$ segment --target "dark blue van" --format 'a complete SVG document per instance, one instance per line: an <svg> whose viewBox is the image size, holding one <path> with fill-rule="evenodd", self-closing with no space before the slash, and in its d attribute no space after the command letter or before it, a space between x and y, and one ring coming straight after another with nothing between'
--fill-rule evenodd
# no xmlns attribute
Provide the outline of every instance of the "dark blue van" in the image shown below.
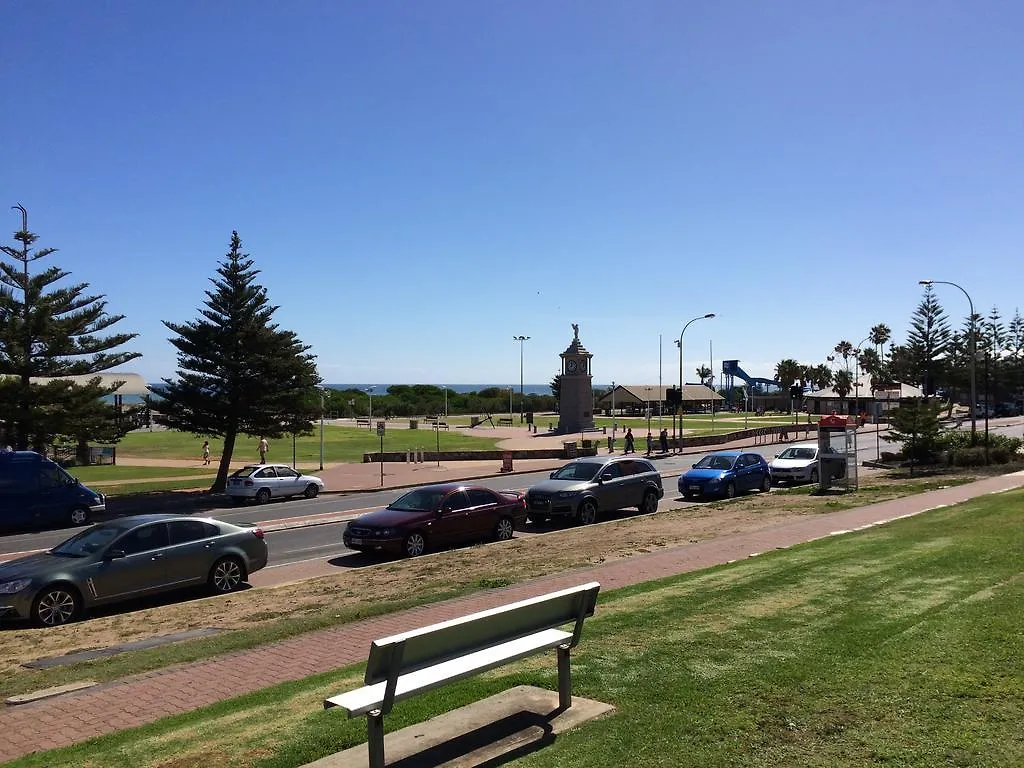
<svg viewBox="0 0 1024 768"><path fill-rule="evenodd" d="M95 514L105 512L105 499L103 495L86 487L57 464L37 453L29 451L0 451L0 528L17 528L85 525Z"/></svg>

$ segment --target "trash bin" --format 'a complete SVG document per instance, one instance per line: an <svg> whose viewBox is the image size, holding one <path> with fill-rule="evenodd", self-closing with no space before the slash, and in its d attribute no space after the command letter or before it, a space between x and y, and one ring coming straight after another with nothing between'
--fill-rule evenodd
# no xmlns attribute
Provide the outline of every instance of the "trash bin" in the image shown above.
<svg viewBox="0 0 1024 768"><path fill-rule="evenodd" d="M534 412L525 412L525 420L526 424L532 425L534 422Z"/></svg>
<svg viewBox="0 0 1024 768"><path fill-rule="evenodd" d="M410 419L409 422L409 428L410 430L414 430L418 429L418 419Z"/></svg>
<svg viewBox="0 0 1024 768"><path fill-rule="evenodd" d="M577 443L574 441L563 442L563 447L565 458L572 459L577 458Z"/></svg>
<svg viewBox="0 0 1024 768"><path fill-rule="evenodd" d="M480 420L478 416L474 415L472 416L471 417L471 422L470 427L472 428L477 426L480 424Z"/></svg>

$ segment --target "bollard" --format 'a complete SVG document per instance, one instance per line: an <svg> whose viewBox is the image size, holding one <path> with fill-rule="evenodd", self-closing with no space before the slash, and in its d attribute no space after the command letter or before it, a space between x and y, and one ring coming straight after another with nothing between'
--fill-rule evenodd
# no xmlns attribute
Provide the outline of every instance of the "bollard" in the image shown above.
<svg viewBox="0 0 1024 768"><path fill-rule="evenodd" d="M407 449L406 454L406 459L405 459L407 464L412 462L412 457L411 452L412 451Z"/></svg>
<svg viewBox="0 0 1024 768"><path fill-rule="evenodd" d="M423 463L424 461L424 450L419 448L418 452L418 456L417 463Z"/></svg>

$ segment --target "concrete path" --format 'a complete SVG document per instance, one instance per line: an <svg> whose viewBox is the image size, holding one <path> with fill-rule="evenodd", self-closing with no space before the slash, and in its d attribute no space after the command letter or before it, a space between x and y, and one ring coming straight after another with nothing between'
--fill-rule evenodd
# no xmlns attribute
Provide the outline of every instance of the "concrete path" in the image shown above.
<svg viewBox="0 0 1024 768"><path fill-rule="evenodd" d="M99 735L139 725L283 682L295 680L365 660L370 643L377 638L596 579L607 590L703 568L924 512L979 496L1024 486L1024 471L968 484L826 515L818 515L768 527L536 579L504 589L488 591L304 635L257 648L140 675L57 698L6 708L0 714L0 760L9 760L28 753L75 743Z"/></svg>

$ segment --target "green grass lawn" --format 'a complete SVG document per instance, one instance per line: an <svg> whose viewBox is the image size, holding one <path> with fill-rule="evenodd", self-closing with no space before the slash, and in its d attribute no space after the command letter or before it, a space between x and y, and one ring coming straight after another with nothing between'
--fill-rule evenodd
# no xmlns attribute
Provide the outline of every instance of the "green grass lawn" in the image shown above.
<svg viewBox="0 0 1024 768"><path fill-rule="evenodd" d="M497 440L482 430L470 434L454 429L437 434L431 429L388 429L384 437L384 451L403 451L417 448L435 450L439 441L441 450L493 450ZM203 439L190 434L169 430L149 432L131 432L117 446L118 455L144 458L187 459L200 460ZM364 453L378 451L381 444L375 430L337 425L324 425L324 458L327 463L361 462ZM298 465L306 468L319 465L320 449L319 425L313 435L300 436L295 439L295 458ZM268 461L292 463L293 445L290 435L281 439L271 440ZM240 461L258 461L257 439L240 435L234 447L233 458ZM211 440L213 461L216 462L223 447L223 441Z"/></svg>
<svg viewBox="0 0 1024 768"><path fill-rule="evenodd" d="M614 704L616 713L561 736L515 764L543 768L582 766L910 766L1015 766L1024 764L1024 657L1021 653L1020 617L1024 611L1024 527L1024 491L1013 491L930 512L884 526L769 553L732 564L601 594L596 616L587 622L573 661L574 693ZM292 768L365 740L365 723L320 708L323 697L360 684L361 668L353 667L272 688L70 748L28 756L11 766L93 766L220 765ZM521 683L558 688L553 654L450 686L398 705L385 722L390 731Z"/></svg>

